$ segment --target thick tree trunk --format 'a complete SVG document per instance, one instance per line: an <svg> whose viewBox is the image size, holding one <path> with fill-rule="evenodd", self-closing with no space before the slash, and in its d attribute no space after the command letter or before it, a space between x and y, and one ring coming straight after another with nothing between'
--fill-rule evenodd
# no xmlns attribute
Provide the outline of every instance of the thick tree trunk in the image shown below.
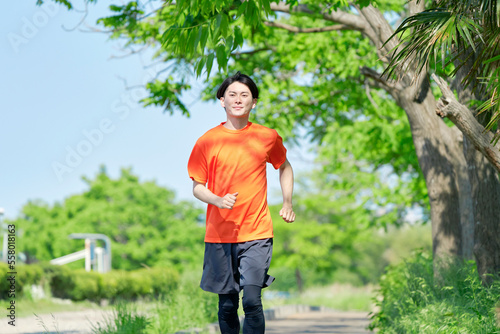
<svg viewBox="0 0 500 334"><path fill-rule="evenodd" d="M470 194L472 209L472 223L462 227L464 239L473 253L477 264L478 271L484 282L489 283L492 277L486 274L497 274L500 270L500 183L497 170L494 166L476 146L479 141L468 137L467 132L463 135L464 147L464 153L467 163L470 186ZM484 126L488 121L486 115L477 115L474 110L466 107L472 99L485 100L484 96L474 96L470 86L464 88L462 81L469 71L471 66L475 59L471 49L469 54L463 58L467 63L458 71L452 84L453 89L457 91L458 101L462 106L461 111L468 115L459 118L464 119L474 117L471 121ZM478 136L483 136L483 133L477 133ZM470 240L472 240L472 246L470 246Z"/></svg>
<svg viewBox="0 0 500 334"><path fill-rule="evenodd" d="M433 246L433 254L435 259L441 259L458 256L463 257L461 219L461 204L464 200L460 195L460 188L463 183L467 184L467 178L465 166L465 161L460 143L459 143L453 130L445 125L435 114L435 99L429 90L421 102L414 99L414 89L406 89L398 92L393 95L397 102L406 112L410 125L414 144L421 169L425 178L429 196L431 215Z"/></svg>
<svg viewBox="0 0 500 334"><path fill-rule="evenodd" d="M435 116L435 109L443 110L443 98L437 103L429 90L425 73L419 77L410 71L397 84L383 81L377 85L389 92L406 112L410 123L413 139L420 166L423 172L428 190L431 209L431 216L434 260L456 256L470 260L474 253L480 274L499 272L500 266L499 218L500 214L500 185L498 181L498 175L493 167L500 171L500 154L498 149L490 144L491 134L483 134L481 125L468 113L464 112L454 104L446 109L457 127L451 128ZM393 40L386 44L385 50L378 48L392 35L392 30L379 11L369 6L359 10L372 29L366 35L373 40L375 35L378 39L373 42L382 53L389 54L397 42ZM482 155L470 146L471 141L484 154ZM410 9L418 11L417 5L410 1ZM455 97L451 94L446 97L450 101Z"/></svg>
<svg viewBox="0 0 500 334"><path fill-rule="evenodd" d="M473 200L474 218L474 255L476 260L478 272L485 283L489 283L492 277L486 274L499 274L500 268L500 184L497 172L480 152L471 143L466 137L465 139L465 150L469 168L468 167L472 187L471 192Z"/></svg>
<svg viewBox="0 0 500 334"><path fill-rule="evenodd" d="M473 216L472 231L463 231L468 233L472 236L473 244L473 253L475 257L478 271L484 282L489 283L491 278L488 274L497 274L500 270L500 244L499 240L500 232L500 183L497 171L481 152L477 150L473 142L466 136L464 136L464 153L467 163L471 189L470 193L472 200ZM483 100L488 97L483 96L474 95L470 87L476 83L472 82L470 86L466 87L462 84L463 79L466 77L475 58L472 50L459 61L466 61L465 65L459 69L451 86L457 91L458 100L462 105L467 106L472 99ZM484 126L487 122L487 115L479 115L475 114L475 110L470 109L470 114L474 116L478 123Z"/></svg>
<svg viewBox="0 0 500 334"><path fill-rule="evenodd" d="M462 214L461 210L467 207L467 197L461 196L469 183L465 158L463 154L461 142L457 140L457 132L450 128L440 119L435 115L436 101L430 90L430 86L425 72L418 77L410 71L397 83L379 78L378 85L392 95L400 107L405 110L410 124L413 140L420 167L425 178L430 201L434 260L464 256L461 224ZM386 19L379 10L370 5L366 7L358 9L370 28L365 28L364 33L373 41L382 59L387 58L398 42L394 39L389 40L393 32ZM410 2L410 10L418 11L424 5ZM412 68L410 63L407 68Z"/></svg>

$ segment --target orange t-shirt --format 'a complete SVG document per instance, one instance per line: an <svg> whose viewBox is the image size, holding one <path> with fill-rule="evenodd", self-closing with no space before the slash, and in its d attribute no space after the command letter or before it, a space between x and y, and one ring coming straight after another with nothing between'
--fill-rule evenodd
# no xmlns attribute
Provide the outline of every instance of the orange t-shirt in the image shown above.
<svg viewBox="0 0 500 334"><path fill-rule="evenodd" d="M286 161L286 151L281 138L276 131L260 125L249 122L246 127L240 130L231 130L224 127L223 123L207 132L198 139L192 151L188 164L188 172L191 179L203 184L207 183L207 188L216 195L221 197L229 193L239 192L233 210L219 208L209 204L207 209L205 242L216 243L236 243L273 237L272 221L267 203L267 191L266 162L271 163L276 170Z"/></svg>

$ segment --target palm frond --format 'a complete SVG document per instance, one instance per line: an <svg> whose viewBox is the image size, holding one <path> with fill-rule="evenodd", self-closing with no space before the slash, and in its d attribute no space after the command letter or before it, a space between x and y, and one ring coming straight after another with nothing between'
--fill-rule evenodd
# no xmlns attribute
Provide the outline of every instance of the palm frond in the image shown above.
<svg viewBox="0 0 500 334"><path fill-rule="evenodd" d="M391 61L383 74L389 76L393 76L396 72L404 74L411 69L417 71L417 74L425 68L429 61L430 57L434 57L435 64L439 55L440 56L443 69L449 64L450 52L460 53L468 47L471 47L475 51L481 35L481 27L475 23L472 19L441 8L424 11L407 18L402 23L390 38L389 40L399 37L400 41L392 51Z"/></svg>

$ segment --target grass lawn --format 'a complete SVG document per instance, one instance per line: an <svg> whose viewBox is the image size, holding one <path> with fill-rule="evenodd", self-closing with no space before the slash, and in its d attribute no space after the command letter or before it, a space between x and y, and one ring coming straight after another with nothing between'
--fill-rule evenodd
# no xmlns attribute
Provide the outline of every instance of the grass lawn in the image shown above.
<svg viewBox="0 0 500 334"><path fill-rule="evenodd" d="M266 298L267 295L272 295L272 290L267 294L265 290L263 299L264 309L274 308L283 305L290 305L294 304L316 306L322 306L337 310L346 311L355 310L368 312L373 310L373 302L374 286L368 286L358 287L342 284L333 284L333 285L309 288L301 294L292 294L287 298L278 297L272 298Z"/></svg>

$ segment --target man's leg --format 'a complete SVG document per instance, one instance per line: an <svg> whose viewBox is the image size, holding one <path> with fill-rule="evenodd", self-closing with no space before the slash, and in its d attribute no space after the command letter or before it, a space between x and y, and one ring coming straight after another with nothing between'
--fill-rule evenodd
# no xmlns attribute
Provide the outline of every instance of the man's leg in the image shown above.
<svg viewBox="0 0 500 334"><path fill-rule="evenodd" d="M222 334L238 334L240 330L240 325L237 311L239 304L239 293L233 294L219 294L219 306L218 317L220 329Z"/></svg>
<svg viewBox="0 0 500 334"><path fill-rule="evenodd" d="M260 286L252 285L245 285L243 288L243 307L245 314L245 318L243 328L243 334L260 334L265 332L265 322L262 304L261 299L261 292L262 288Z"/></svg>

